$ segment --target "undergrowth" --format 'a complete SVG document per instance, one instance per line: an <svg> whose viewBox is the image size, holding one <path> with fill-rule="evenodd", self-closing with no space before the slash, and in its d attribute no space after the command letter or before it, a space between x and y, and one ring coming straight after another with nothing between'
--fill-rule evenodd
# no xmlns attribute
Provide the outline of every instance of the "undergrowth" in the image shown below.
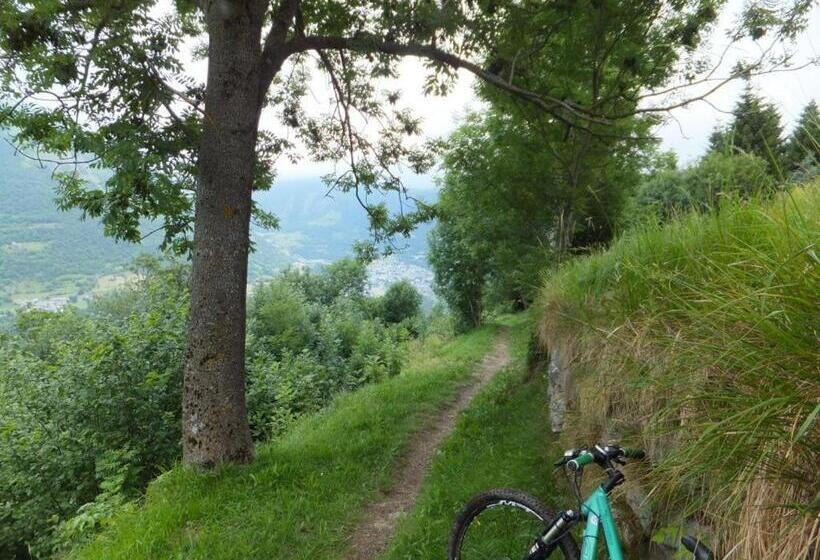
<svg viewBox="0 0 820 560"><path fill-rule="evenodd" d="M207 559L212 560L250 558L302 559L339 557L345 549L345 541L362 514L364 505L389 482L396 460L427 415L444 405L470 376L475 364L488 351L498 327L490 326L445 343L435 339L413 346L409 365L400 375L337 398L328 409L297 421L285 435L259 447L257 460L249 466L227 466L212 475L175 467L150 485L143 505L119 514L95 541L69 555L72 559Z"/></svg>
<svg viewBox="0 0 820 560"><path fill-rule="evenodd" d="M726 202L709 214L691 214L664 226L646 226L629 232L607 251L568 264L549 278L541 297L541 333L547 347L568 351L573 370L567 438L573 441L596 441L604 435L649 448L653 461L646 478L658 525L693 518L713 528L717 547L732 558L820 558L818 538L820 430L820 371L818 367L818 235L820 231L820 184L816 182L766 201Z"/></svg>

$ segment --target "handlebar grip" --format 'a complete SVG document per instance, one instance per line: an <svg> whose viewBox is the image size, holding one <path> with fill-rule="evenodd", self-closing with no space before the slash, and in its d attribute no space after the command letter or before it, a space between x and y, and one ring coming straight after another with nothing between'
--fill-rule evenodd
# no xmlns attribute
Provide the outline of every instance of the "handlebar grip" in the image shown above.
<svg viewBox="0 0 820 560"><path fill-rule="evenodd" d="M636 448L623 448L623 457L630 459L643 459L647 456L645 450Z"/></svg>
<svg viewBox="0 0 820 560"><path fill-rule="evenodd" d="M584 466L594 461L594 457L589 451L583 451L579 456L572 460L567 463L567 467L572 471L576 471L580 470Z"/></svg>
<svg viewBox="0 0 820 560"><path fill-rule="evenodd" d="M683 536L681 542L685 548L694 554L696 560L714 560L714 553L699 540L691 536Z"/></svg>

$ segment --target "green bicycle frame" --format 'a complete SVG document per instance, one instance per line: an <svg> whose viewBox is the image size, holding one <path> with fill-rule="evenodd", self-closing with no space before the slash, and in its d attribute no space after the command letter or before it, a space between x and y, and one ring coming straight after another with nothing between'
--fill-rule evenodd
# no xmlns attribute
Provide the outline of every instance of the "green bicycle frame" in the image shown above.
<svg viewBox="0 0 820 560"><path fill-rule="evenodd" d="M586 521L581 552L581 560L595 560L597 553L597 544L601 526L603 527L605 541L610 560L624 560L623 554L619 540L615 521L612 514L607 494L603 488L599 486L586 501L582 507L582 513L585 517Z"/></svg>

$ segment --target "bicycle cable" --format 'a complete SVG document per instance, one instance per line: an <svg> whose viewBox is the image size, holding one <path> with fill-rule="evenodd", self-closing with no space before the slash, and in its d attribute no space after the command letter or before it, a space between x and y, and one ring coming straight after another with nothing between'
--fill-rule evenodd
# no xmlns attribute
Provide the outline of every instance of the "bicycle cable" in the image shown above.
<svg viewBox="0 0 820 560"><path fill-rule="evenodd" d="M565 473L568 479L568 483L572 489L578 504L578 512L582 512L583 503L583 499L581 495L581 488L583 477L583 468L576 471L571 475L569 470L565 468Z"/></svg>

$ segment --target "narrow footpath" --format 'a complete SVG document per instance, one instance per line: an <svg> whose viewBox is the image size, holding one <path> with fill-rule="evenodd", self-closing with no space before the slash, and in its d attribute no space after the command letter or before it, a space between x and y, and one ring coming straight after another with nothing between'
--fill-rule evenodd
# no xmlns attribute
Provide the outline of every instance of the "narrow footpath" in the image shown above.
<svg viewBox="0 0 820 560"><path fill-rule="evenodd" d="M386 550L393 537L398 519L412 508L435 453L441 444L453 430L458 415L467 408L475 395L492 380L495 375L509 364L509 334L504 330L497 338L491 351L478 366L470 383L461 389L456 398L450 405L428 421L424 428L413 436L405 453L400 460L390 488L368 506L363 519L352 535L346 560L373 560Z"/></svg>

